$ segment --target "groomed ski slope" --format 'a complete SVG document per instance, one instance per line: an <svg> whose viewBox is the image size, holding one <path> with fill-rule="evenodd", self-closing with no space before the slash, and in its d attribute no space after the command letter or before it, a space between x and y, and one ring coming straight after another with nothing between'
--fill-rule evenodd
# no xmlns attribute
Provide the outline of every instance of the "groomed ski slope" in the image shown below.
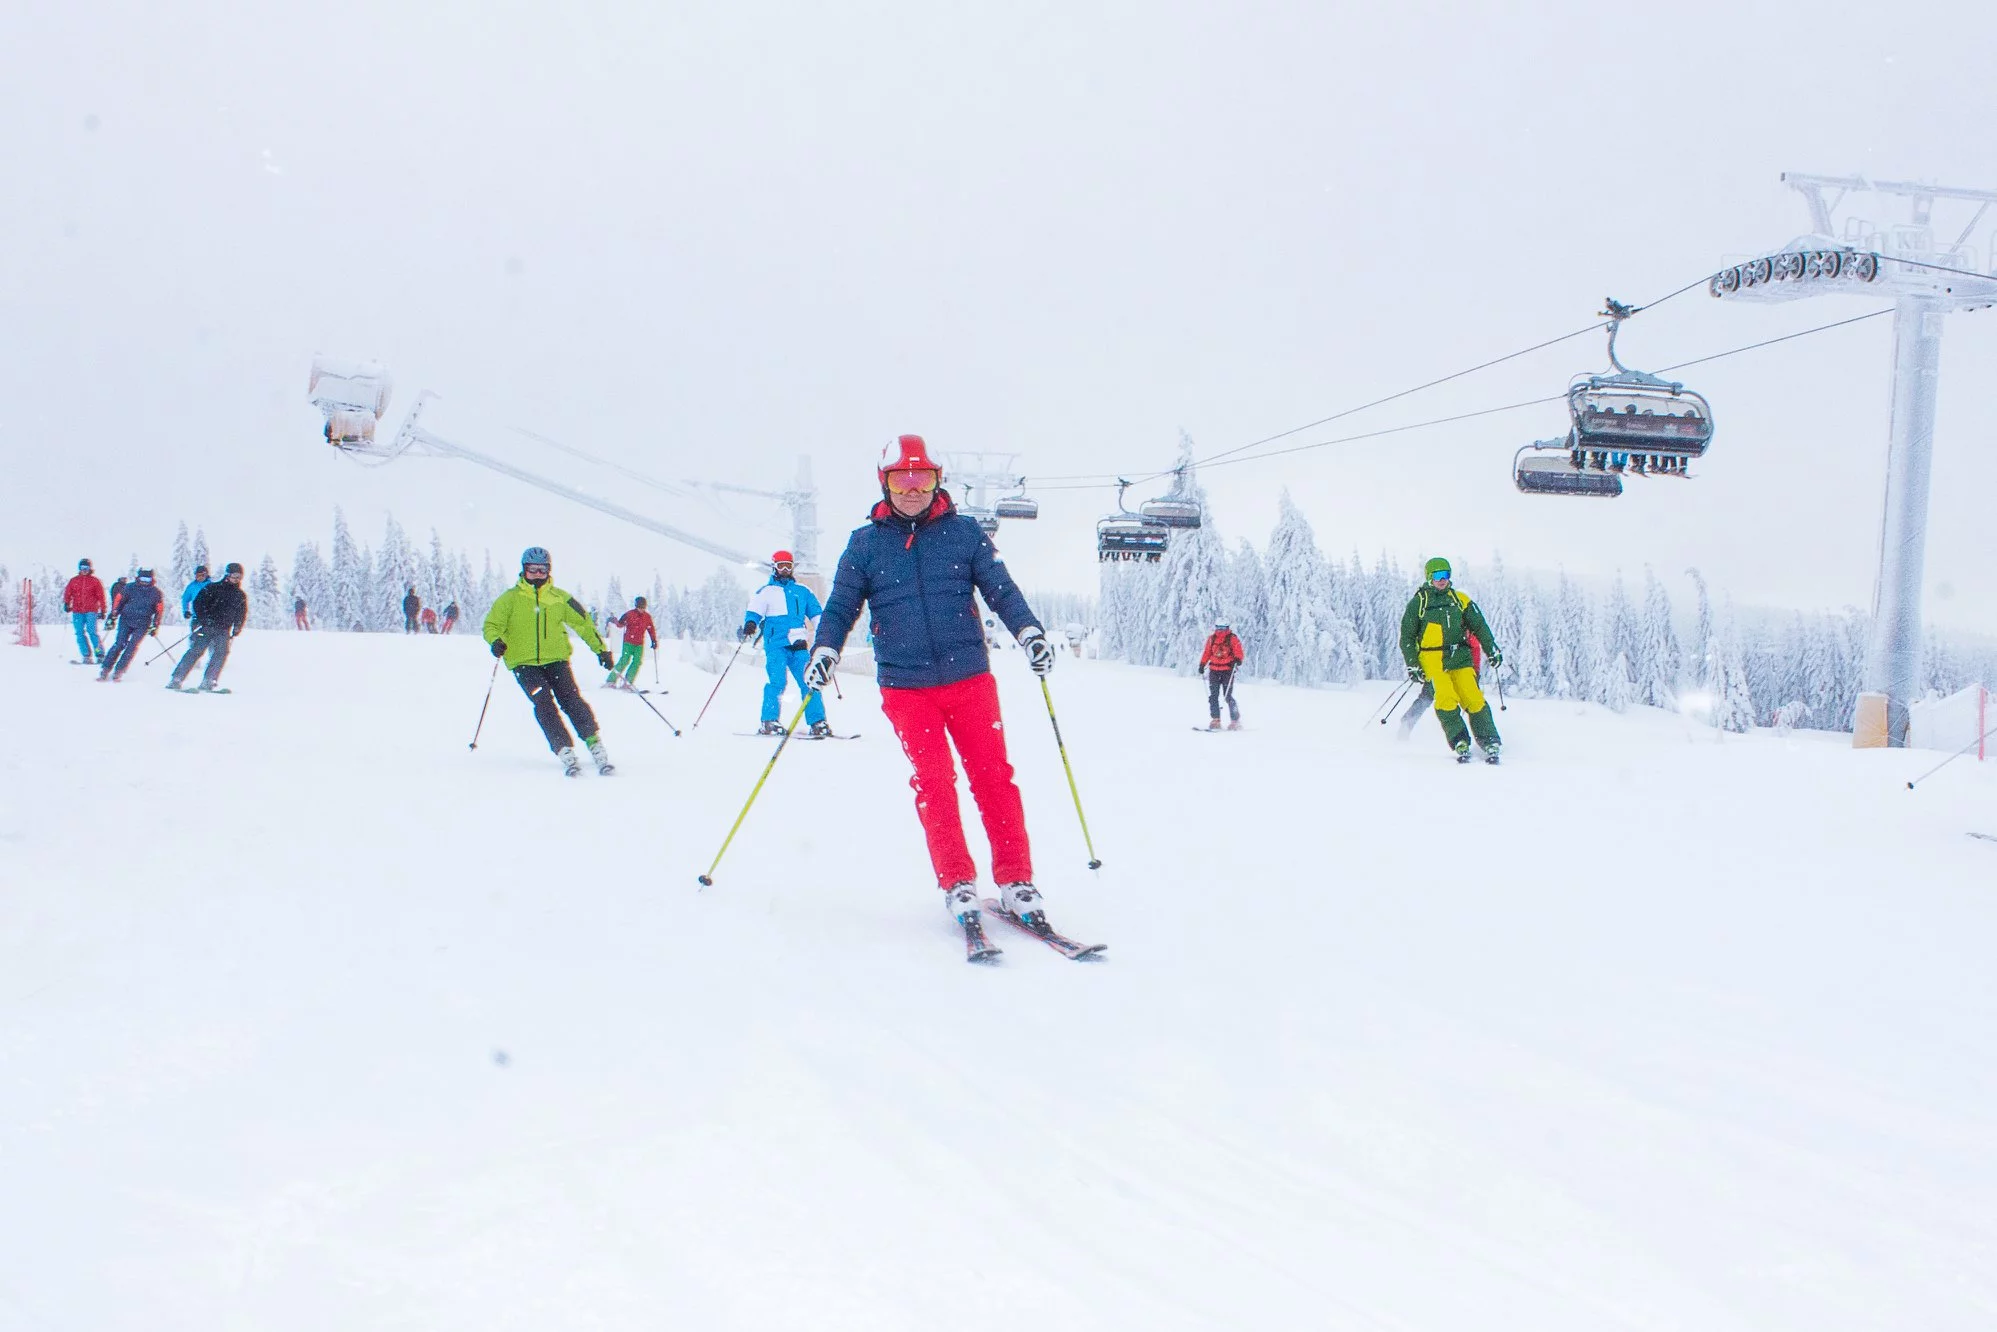
<svg viewBox="0 0 1997 1332"><path fill-rule="evenodd" d="M237 646L224 699L166 694L164 662L99 687L52 628L41 650L0 647L0 687L12 701L0 777L0 1328L25 1332L568 1332L575 1329L1352 1329L1356 1332L1977 1331L1997 1319L1997 850L1964 832L1997 829L1997 766L1963 761L1912 794L1903 785L1939 755L1853 752L1834 735L1726 738L1666 714L1514 701L1504 768L1452 765L1428 722L1410 744L1363 720L1387 692L1240 687L1250 732L1203 737L1204 689L1161 672L1063 658L1052 683L1104 869L1090 876L1038 691L1015 651L998 664L1012 742L1054 921L1109 953L1077 965L1000 926L1001 967L968 967L929 882L899 753L868 684L847 676L831 717L860 742L790 746L709 891L695 887L770 750L745 737L761 675L746 653L701 730L677 741L633 698L590 689L620 775L563 780L503 676L477 753L466 748L491 666L475 638L249 633ZM668 653L658 706L684 729L713 680Z"/></svg>

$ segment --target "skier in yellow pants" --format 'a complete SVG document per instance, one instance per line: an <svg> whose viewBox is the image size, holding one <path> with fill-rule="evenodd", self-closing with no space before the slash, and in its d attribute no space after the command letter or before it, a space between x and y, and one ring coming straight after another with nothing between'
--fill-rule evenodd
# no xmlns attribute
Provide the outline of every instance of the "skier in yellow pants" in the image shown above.
<svg viewBox="0 0 1997 1332"><path fill-rule="evenodd" d="M1473 635L1493 669L1502 664L1502 656L1482 612L1468 595L1452 588L1449 562L1439 557L1428 560L1424 569L1426 584L1414 595L1403 614L1400 639L1403 656L1411 681L1427 681L1434 691L1436 709L1445 737L1460 762L1468 762L1473 735L1489 763L1499 762L1500 740L1488 703L1481 692L1470 641Z"/></svg>

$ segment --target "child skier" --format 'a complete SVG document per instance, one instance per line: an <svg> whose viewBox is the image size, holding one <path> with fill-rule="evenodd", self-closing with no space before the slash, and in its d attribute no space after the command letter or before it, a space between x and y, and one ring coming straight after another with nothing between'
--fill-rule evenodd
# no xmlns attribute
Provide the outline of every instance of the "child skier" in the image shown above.
<svg viewBox="0 0 1997 1332"><path fill-rule="evenodd" d="M483 636L494 656L503 659L534 707L535 717L567 777L577 776L581 766L560 713L566 713L590 752L600 775L612 775L615 770L600 739L594 714L578 690L570 663L572 648L568 634L572 627L595 653L599 664L609 671L613 660L584 607L574 598L551 583L551 559L546 549L536 546L522 552L520 580L496 599L483 624Z"/></svg>
<svg viewBox="0 0 1997 1332"><path fill-rule="evenodd" d="M647 609L647 599L643 596L637 596L632 609L612 619L611 623L623 629L622 653L604 681L606 687L618 687L620 671L624 676L623 688L633 689L645 649L645 641L649 637L651 647L656 651L658 647L655 624Z"/></svg>
<svg viewBox="0 0 1997 1332"><path fill-rule="evenodd" d="M991 846L993 872L1004 908L1038 933L1048 929L1042 896L1034 886L1030 850L1020 795L1007 757L1004 731L983 628L972 595L974 588L1013 634L1036 674L1046 676L1055 664L1055 651L991 542L973 519L957 513L921 437L906 434L889 444L876 470L884 497L846 543L803 681L808 692L826 687L864 602L871 606L881 704L914 768L915 805L946 907L975 949L982 945L979 892L960 817L950 743L961 758Z"/></svg>
<svg viewBox="0 0 1997 1332"><path fill-rule="evenodd" d="M1402 619L1400 642L1410 681L1427 681L1434 689L1435 709L1445 737L1460 762L1468 762L1473 734L1489 764L1499 762L1500 738L1479 684L1470 639L1478 639L1493 670L1502 665L1502 656L1480 609L1468 595L1452 589L1449 561L1437 556L1424 565L1426 583L1409 602ZM1468 730L1465 725L1460 709L1468 711Z"/></svg>
<svg viewBox="0 0 1997 1332"><path fill-rule="evenodd" d="M153 570L140 567L119 596L116 610L117 634L100 670L98 681L121 681L138 649L139 640L144 636L156 634L165 600L154 582Z"/></svg>
<svg viewBox="0 0 1997 1332"><path fill-rule="evenodd" d="M1241 641L1226 620L1217 620L1199 661L1199 669L1206 677L1208 684L1210 718L1208 730L1221 730L1220 701L1225 698L1229 712L1228 730L1240 730L1240 713L1233 694L1234 671L1246 658Z"/></svg>
<svg viewBox="0 0 1997 1332"><path fill-rule="evenodd" d="M98 621L105 613L107 606L104 587L94 574L91 561L86 558L79 561L77 574L66 585L62 601L64 609L70 613L79 653L79 664L101 664L104 652L98 631Z"/></svg>
<svg viewBox="0 0 1997 1332"><path fill-rule="evenodd" d="M832 735L821 696L803 686L803 671L822 607L814 592L794 580L794 561L790 551L778 550L771 556L772 574L769 581L752 595L738 637L745 640L760 632L765 655L767 680L762 699L759 734L779 734L779 718L787 676L797 679L801 691L807 694L805 717L811 736L821 738Z"/></svg>

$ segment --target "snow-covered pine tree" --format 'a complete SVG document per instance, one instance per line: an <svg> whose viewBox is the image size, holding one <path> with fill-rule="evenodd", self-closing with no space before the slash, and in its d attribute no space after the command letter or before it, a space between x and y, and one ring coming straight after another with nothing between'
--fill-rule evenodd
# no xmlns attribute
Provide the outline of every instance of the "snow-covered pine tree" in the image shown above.
<svg viewBox="0 0 1997 1332"><path fill-rule="evenodd" d="M352 536L342 510L337 505L334 510L328 595L313 608L319 626L326 629L346 631L361 627L368 595L361 563L361 553Z"/></svg>
<svg viewBox="0 0 1997 1332"><path fill-rule="evenodd" d="M255 574L251 576L250 597L250 625L255 628L269 630L281 628L286 622L286 618L278 569L273 557L266 553Z"/></svg>
<svg viewBox="0 0 1997 1332"><path fill-rule="evenodd" d="M1668 593L1651 569L1646 565L1644 601L1636 656L1633 660L1637 675L1637 701L1650 706L1667 709L1675 707L1681 668L1681 657Z"/></svg>
<svg viewBox="0 0 1997 1332"><path fill-rule="evenodd" d="M1737 627L1730 608L1717 628L1709 633L1715 676L1712 692L1714 725L1722 730L1743 734L1754 727L1755 705L1749 683Z"/></svg>
<svg viewBox="0 0 1997 1332"><path fill-rule="evenodd" d="M1285 488L1279 496L1279 519L1270 539L1266 564L1268 630L1262 670L1270 677L1291 684L1310 685L1328 678L1319 652L1324 626L1321 618L1330 605L1324 561L1318 550L1311 526Z"/></svg>
<svg viewBox="0 0 1997 1332"><path fill-rule="evenodd" d="M212 577L220 573L211 566L209 548L205 535L205 529L197 528L193 539L192 558L194 568L209 568Z"/></svg>
<svg viewBox="0 0 1997 1332"><path fill-rule="evenodd" d="M188 526L184 519L178 523L174 539L161 619L167 623L177 622L179 613L179 598L191 581L195 562Z"/></svg>
<svg viewBox="0 0 1997 1332"><path fill-rule="evenodd" d="M603 616L611 616L621 614L628 608L621 585L621 579L613 574L607 584L602 601L598 609Z"/></svg>
<svg viewBox="0 0 1997 1332"><path fill-rule="evenodd" d="M1551 618L1548 624L1549 668L1549 697L1562 699L1585 699L1592 696L1589 669L1593 635L1592 618L1578 588L1562 570L1559 576L1556 592L1550 606Z"/></svg>
<svg viewBox="0 0 1997 1332"><path fill-rule="evenodd" d="M1717 660L1712 650L1713 618L1710 599L1705 579L1697 568L1686 570L1696 589L1696 603L1691 637L1685 648L1686 673L1697 688L1715 693L1717 682L1713 673L1717 666Z"/></svg>
<svg viewBox="0 0 1997 1332"><path fill-rule="evenodd" d="M377 631L401 631L404 626L403 600L409 588L417 583L415 554L404 531L390 513L386 518L383 543L375 553L371 594L366 617L369 629Z"/></svg>
<svg viewBox="0 0 1997 1332"><path fill-rule="evenodd" d="M1239 543L1228 567L1228 586L1224 601L1228 607L1234 629L1248 655L1240 671L1247 675L1269 675L1268 664L1258 657L1267 646L1271 637L1267 574L1255 548L1244 538Z"/></svg>
<svg viewBox="0 0 1997 1332"><path fill-rule="evenodd" d="M1200 504L1203 520L1198 528L1175 530L1160 565L1160 585L1153 631L1157 645L1150 664L1168 666L1183 674L1192 674L1214 622L1227 614L1221 598L1227 583L1227 553L1207 506L1206 490L1198 484L1193 465L1193 440L1182 432L1178 470L1168 496Z"/></svg>

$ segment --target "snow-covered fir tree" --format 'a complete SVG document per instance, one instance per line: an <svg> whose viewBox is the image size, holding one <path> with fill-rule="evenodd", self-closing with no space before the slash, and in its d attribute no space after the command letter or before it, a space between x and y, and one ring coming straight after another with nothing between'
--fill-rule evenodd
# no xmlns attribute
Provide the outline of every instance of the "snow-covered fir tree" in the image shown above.
<svg viewBox="0 0 1997 1332"><path fill-rule="evenodd" d="M270 630L285 627L286 619L278 568L273 557L267 552L249 581L250 627Z"/></svg>

